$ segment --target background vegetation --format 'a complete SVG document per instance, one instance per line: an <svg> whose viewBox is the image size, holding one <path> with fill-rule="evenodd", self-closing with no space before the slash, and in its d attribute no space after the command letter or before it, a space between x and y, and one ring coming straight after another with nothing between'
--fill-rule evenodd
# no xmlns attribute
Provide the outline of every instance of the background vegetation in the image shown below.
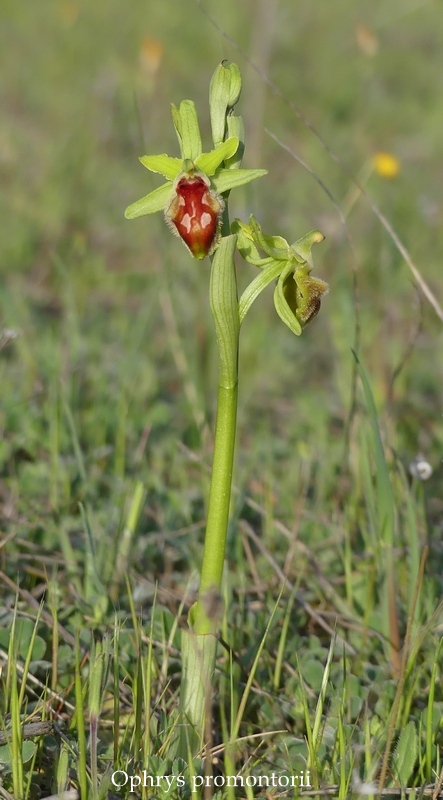
<svg viewBox="0 0 443 800"><path fill-rule="evenodd" d="M224 638L233 650L220 649L214 732L215 770L251 774L288 774L310 767L312 787L335 785L339 797L381 774L386 785L432 786L440 773L442 695L437 654L442 625L441 389L443 373L441 321L415 286L405 262L359 190L293 108L305 116L387 216L435 293L441 297L443 120L441 81L442 14L437 2L268 0L186 2L49 1L24 4L4 0L0 14L1 98L0 384L1 650L4 695L0 711L7 731L13 722L55 718L56 729L25 741L19 767L12 766L11 743L2 749L2 797L45 796L72 785L93 796L128 797L128 787L117 791L109 780L113 768L136 774L138 763L159 776L175 768L167 746L179 678L178 635L196 588L208 487L216 380L215 347L207 300L209 264L192 262L180 242L169 236L160 216L125 222L124 207L157 185L136 159L144 153L177 152L168 103L194 98L208 145L207 88L214 67L223 57L238 62L245 77L241 105L248 135L245 165L269 168L269 175L236 196L234 213L243 218L252 210L266 230L293 240L316 227L328 237L315 251L315 273L331 284L320 315L298 340L277 320L269 292L254 306L243 329L237 462L226 575ZM377 409L359 377L353 414L356 280L358 284L359 354ZM252 665L257 669L242 712L237 744L225 749ZM420 454L435 470L426 484L411 476L408 464ZM334 627L339 637L325 674L326 660ZM240 286L253 275L253 267L239 266ZM257 647L269 623L264 649L255 663ZM95 753L93 729L99 714L99 745ZM422 575L419 566L425 544L430 549ZM379 155L392 154L390 174ZM348 219L344 231L337 205Z"/></svg>

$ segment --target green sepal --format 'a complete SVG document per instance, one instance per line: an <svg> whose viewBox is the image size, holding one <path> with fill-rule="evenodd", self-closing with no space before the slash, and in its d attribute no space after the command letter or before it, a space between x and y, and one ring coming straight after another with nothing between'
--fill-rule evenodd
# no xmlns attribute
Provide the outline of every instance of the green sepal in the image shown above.
<svg viewBox="0 0 443 800"><path fill-rule="evenodd" d="M239 241L238 248L244 258L248 261L258 266L262 266L263 260L258 251L256 245L266 252L266 254L276 260L285 261L295 257L295 253L291 253L291 249L285 239L279 236L268 236L263 233L260 225L252 214L249 219L249 226L239 220L235 220L233 224L233 229L239 229Z"/></svg>
<svg viewBox="0 0 443 800"><path fill-rule="evenodd" d="M149 214L155 213L164 209L168 204L174 193L171 181L159 187L149 194L127 207L125 211L125 218L130 219Z"/></svg>
<svg viewBox="0 0 443 800"><path fill-rule="evenodd" d="M291 245L291 248L298 257L301 262L307 262L312 269L313 267L313 263L311 251L313 244L322 242L325 238L323 234L318 230L314 230L304 236Z"/></svg>
<svg viewBox="0 0 443 800"><path fill-rule="evenodd" d="M263 259L262 270L256 277L247 287L240 298L239 305L239 319L241 325L248 310L259 295L269 284L278 278L282 269L282 262L277 262L271 258Z"/></svg>
<svg viewBox="0 0 443 800"><path fill-rule="evenodd" d="M265 174L266 170L245 169L241 170L232 170L218 169L226 156L234 154L239 142L236 137L232 137L210 153L200 154L194 161L189 158L180 159L171 158L166 155L144 156L140 158L141 163L150 171L157 172L169 178L168 182L129 206L125 212L125 217L129 219L163 210L166 208L174 193L172 181L181 173L194 169L194 165L207 175L211 176L218 171L212 181L217 192L222 193L235 187L243 185Z"/></svg>
<svg viewBox="0 0 443 800"><path fill-rule="evenodd" d="M252 233L250 227L238 219L235 219L231 226L231 232L237 234L237 248L242 256L247 262L255 265L256 266L261 266L261 262L266 260L262 258L253 241Z"/></svg>
<svg viewBox="0 0 443 800"><path fill-rule="evenodd" d="M179 109L173 104L171 104L172 118L180 146L181 152L182 160L188 159L195 161L202 152L201 138L197 115L194 102L189 100L185 100L181 102Z"/></svg>
<svg viewBox="0 0 443 800"><path fill-rule="evenodd" d="M290 256L288 243L282 236L268 236L263 233L261 227L252 214L250 217L250 224L251 230L255 243L265 251L267 255L279 260L287 260Z"/></svg>
<svg viewBox="0 0 443 800"><path fill-rule="evenodd" d="M301 335L302 331L302 327L293 310L288 303L284 293L284 285L287 279L293 279L294 271L294 266L293 261L288 261L286 265L280 274L274 294L274 304L277 312L280 318L295 335ZM294 292L296 288L294 284Z"/></svg>
<svg viewBox="0 0 443 800"><path fill-rule="evenodd" d="M233 169L231 170L223 170L213 178L212 182L217 190L220 194L229 190L248 183L267 174L267 170L259 169Z"/></svg>
<svg viewBox="0 0 443 800"><path fill-rule="evenodd" d="M166 154L160 154L162 155L144 156L139 158L139 161L150 171L160 174L169 180L173 181L182 168L182 159L170 157Z"/></svg>
<svg viewBox="0 0 443 800"><path fill-rule="evenodd" d="M212 176L223 161L233 156L237 151L239 144L239 139L233 136L228 139L217 146L215 149L208 153L203 153L196 159L195 164L198 168L208 176Z"/></svg>
<svg viewBox="0 0 443 800"><path fill-rule="evenodd" d="M228 115L227 120L227 135L230 137L234 136L238 138L239 142L238 148L235 154L229 158L225 159L225 168L230 169L236 169L240 167L243 158L244 150L245 134L243 120L241 116Z"/></svg>

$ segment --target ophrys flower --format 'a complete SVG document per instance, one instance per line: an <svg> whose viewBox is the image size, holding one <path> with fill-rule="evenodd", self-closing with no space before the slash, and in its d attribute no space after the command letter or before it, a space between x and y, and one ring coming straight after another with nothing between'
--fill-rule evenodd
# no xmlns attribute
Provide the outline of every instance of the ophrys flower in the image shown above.
<svg viewBox="0 0 443 800"><path fill-rule="evenodd" d="M232 136L221 142L211 152L203 153L196 111L193 101L183 101L178 109L173 105L172 114L182 153L182 159L170 157L166 154L140 157L140 161L150 171L161 174L166 179L165 183L127 208L125 214L126 218L133 218L163 210L169 227L181 238L194 257L201 259L213 252L217 244L224 207L223 194L266 174L266 170L233 168L226 164L236 154L239 147L239 137Z"/></svg>

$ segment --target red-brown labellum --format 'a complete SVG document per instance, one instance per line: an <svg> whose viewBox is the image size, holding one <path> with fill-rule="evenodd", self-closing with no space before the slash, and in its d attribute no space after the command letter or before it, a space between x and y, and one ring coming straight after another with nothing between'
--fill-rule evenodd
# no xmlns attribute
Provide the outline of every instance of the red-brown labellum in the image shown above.
<svg viewBox="0 0 443 800"><path fill-rule="evenodd" d="M175 234L180 236L195 258L202 259L214 251L219 236L221 217L224 206L223 200L210 187L209 179L201 173L195 172L190 172L180 175L174 184L175 194L165 212L166 221Z"/></svg>
<svg viewBox="0 0 443 800"><path fill-rule="evenodd" d="M283 293L290 308L303 327L317 315L321 306L321 298L328 290L328 285L320 279L306 275L300 275L296 270L295 274L289 276L283 286Z"/></svg>

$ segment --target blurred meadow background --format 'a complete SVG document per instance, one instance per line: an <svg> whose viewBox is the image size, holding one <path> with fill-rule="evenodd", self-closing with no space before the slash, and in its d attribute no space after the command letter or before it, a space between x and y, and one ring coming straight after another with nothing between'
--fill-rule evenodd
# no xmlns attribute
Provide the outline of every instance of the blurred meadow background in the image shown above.
<svg viewBox="0 0 443 800"><path fill-rule="evenodd" d="M222 772L223 749L262 635L275 612L242 714L241 741L229 757L237 770L250 774L311 768L313 786L334 785L342 798L361 780L383 778L387 785L433 786L440 775L443 708L438 657L442 626L442 322L414 281L406 262L351 176L356 178L389 221L434 294L442 301L443 203L442 12L437 1L255 0L137 2L54 0L31 4L3 0L0 16L0 172L0 522L0 649L4 691L0 714L6 730L17 712L13 688L16 668L23 721L56 719L56 730L23 743L22 772L14 771L7 743L1 749L3 797L36 797L79 784L85 797L129 797L109 783L112 763L131 772L139 761L162 774L171 767L164 745L169 720L176 710L179 674L178 635L196 588L208 492L217 379L216 349L208 303L209 262L194 262L157 215L126 222L124 208L160 184L136 159L147 152L179 155L169 109L186 97L196 102L205 150L211 149L207 90L214 67L224 58L240 64L244 87L239 105L247 134L244 166L267 168L270 174L233 195L230 214L246 220L252 211L266 231L294 241L312 229L321 229L327 240L314 248L315 274L331 285L319 315L298 339L277 319L270 290L254 305L242 329L237 454L226 575L224 637L235 653L220 652L214 732ZM98 649L105 668L100 684L100 748L82 747L81 729L90 737L92 666ZM322 694L322 680L331 637L324 625L339 635ZM355 371L351 348L357 349L376 406ZM423 482L408 465L419 456L433 474ZM239 288L254 277L254 267L239 263ZM423 571L419 562L426 544L429 552ZM315 130L346 168L327 152Z"/></svg>

